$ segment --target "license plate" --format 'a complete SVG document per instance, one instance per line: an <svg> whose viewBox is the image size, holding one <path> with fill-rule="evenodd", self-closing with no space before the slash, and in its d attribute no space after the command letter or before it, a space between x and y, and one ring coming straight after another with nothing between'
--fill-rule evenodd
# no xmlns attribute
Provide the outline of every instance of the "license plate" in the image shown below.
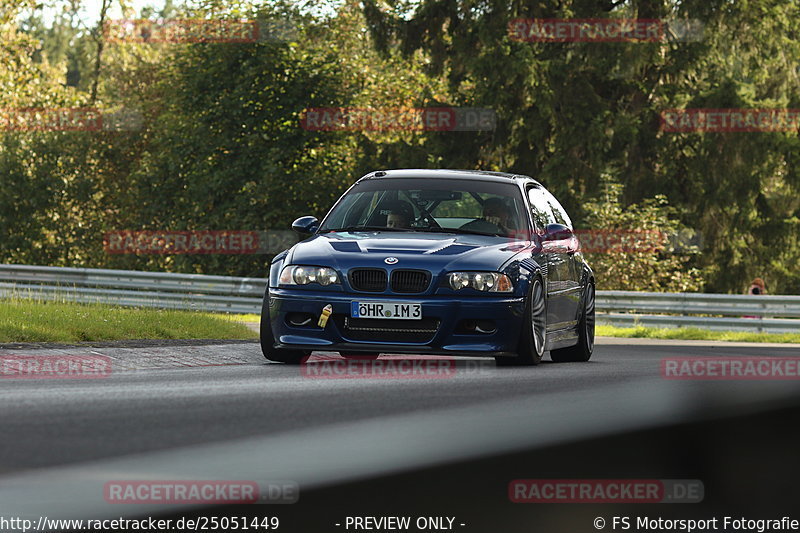
<svg viewBox="0 0 800 533"><path fill-rule="evenodd" d="M422 319L422 304L409 302L377 302L373 301L365 302L352 301L351 306L351 318L358 318L395 319L417 320Z"/></svg>

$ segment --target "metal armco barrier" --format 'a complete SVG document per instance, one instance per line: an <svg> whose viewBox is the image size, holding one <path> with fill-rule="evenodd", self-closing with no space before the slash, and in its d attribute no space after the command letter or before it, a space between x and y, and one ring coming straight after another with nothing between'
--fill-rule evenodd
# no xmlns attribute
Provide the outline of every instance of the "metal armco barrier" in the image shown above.
<svg viewBox="0 0 800 533"><path fill-rule="evenodd" d="M598 321L622 327L642 326L655 327L697 327L707 329L780 333L800 332L800 296L768 295L742 295L687 293L660 293L625 291L597 291Z"/></svg>
<svg viewBox="0 0 800 533"><path fill-rule="evenodd" d="M260 314L267 279L115 270L89 269L0 264L0 298L29 298L54 301L66 301L221 312ZM656 293L625 291L597 291L597 322L627 327L637 325L656 327L696 327L708 329L774 332L800 332L800 296L765 296L687 293Z"/></svg>
<svg viewBox="0 0 800 533"><path fill-rule="evenodd" d="M215 312L248 313L260 313L262 300L267 284L267 279L133 271L12 265L0 264L0 298L12 297L87 303L105 303L114 305L182 309Z"/></svg>

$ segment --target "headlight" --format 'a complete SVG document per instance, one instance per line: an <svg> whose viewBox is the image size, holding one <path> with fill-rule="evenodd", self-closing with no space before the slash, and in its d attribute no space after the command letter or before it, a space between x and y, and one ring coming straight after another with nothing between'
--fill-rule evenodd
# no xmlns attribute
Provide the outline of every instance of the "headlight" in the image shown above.
<svg viewBox="0 0 800 533"><path fill-rule="evenodd" d="M279 281L281 285L306 285L310 283L317 283L323 286L339 283L339 278L337 273L334 269L326 267L307 266L297 265L290 265L283 268Z"/></svg>
<svg viewBox="0 0 800 533"><path fill-rule="evenodd" d="M513 291L513 285L509 277L504 274L493 272L454 272L449 274L449 282L450 286L453 290L457 290L469 287L482 292L500 292L505 293Z"/></svg>

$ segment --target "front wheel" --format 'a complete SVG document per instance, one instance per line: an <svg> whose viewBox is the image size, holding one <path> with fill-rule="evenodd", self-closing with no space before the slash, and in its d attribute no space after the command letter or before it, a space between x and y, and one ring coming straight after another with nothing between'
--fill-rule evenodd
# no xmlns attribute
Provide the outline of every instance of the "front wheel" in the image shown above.
<svg viewBox="0 0 800 533"><path fill-rule="evenodd" d="M578 325L578 332L579 342L574 346L550 351L552 361L557 362L584 362L589 361L593 352L595 333L595 290L594 285L590 282L587 286L581 318Z"/></svg>
<svg viewBox="0 0 800 533"><path fill-rule="evenodd" d="M267 360L295 365L301 363L310 356L310 352L302 350L296 350L280 348L276 348L274 336L271 326L269 310L269 290L267 289L262 306L260 329L260 342L263 355Z"/></svg>
<svg viewBox="0 0 800 533"><path fill-rule="evenodd" d="M528 301L526 305L524 316L524 323L517 352L517 357L495 357L497 366L529 366L539 364L545 352L546 338L546 302L542 280L537 277L532 282Z"/></svg>

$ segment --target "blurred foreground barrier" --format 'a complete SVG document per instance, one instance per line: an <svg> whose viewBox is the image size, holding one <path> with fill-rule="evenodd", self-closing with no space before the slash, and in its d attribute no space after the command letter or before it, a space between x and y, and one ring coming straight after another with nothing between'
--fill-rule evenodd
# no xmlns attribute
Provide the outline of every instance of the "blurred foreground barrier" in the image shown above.
<svg viewBox="0 0 800 533"><path fill-rule="evenodd" d="M27 298L57 301L67 301L235 313L260 313L262 300L267 284L267 279L115 270L67 268L0 264L0 298ZM627 291L597 291L598 322L617 326L694 327L710 329L772 332L800 332L800 296L767 296L682 293L654 293Z"/></svg>

